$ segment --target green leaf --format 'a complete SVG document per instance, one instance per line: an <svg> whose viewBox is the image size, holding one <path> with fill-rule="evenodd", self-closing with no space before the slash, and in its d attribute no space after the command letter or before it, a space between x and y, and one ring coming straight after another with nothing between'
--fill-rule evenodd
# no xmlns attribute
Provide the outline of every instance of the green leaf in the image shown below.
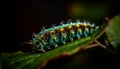
<svg viewBox="0 0 120 69"><path fill-rule="evenodd" d="M117 16L111 19L110 23L108 24L111 24L107 27L106 32L108 40L112 46L116 49L117 49L120 44L120 15Z"/></svg>
<svg viewBox="0 0 120 69"><path fill-rule="evenodd" d="M56 56L57 56L62 53L67 52L70 54L74 54L77 50L77 49L79 46L83 46L86 47L90 44L95 40L101 36L103 34L106 27L105 23L104 25L100 26L100 28L90 36L88 36L84 38L82 38L78 40L76 40L72 42L70 42L64 45L50 51L43 53L44 54L38 53L22 53L16 54L18 53L13 54L9 53L11 54L1 54L0 57L0 63L2 63L2 68L7 69L8 69L9 66L9 69L35 69L39 66L43 64L43 62L45 62L47 60L54 58Z"/></svg>
<svg viewBox="0 0 120 69"><path fill-rule="evenodd" d="M95 46L93 47L87 48L83 50L79 50L78 52L72 55L68 56L65 55L60 57L58 55L58 58L55 58L51 60L49 60L47 64L43 67L41 68L44 69L100 69L109 68L107 69L111 68L109 69L113 68L114 69L116 67L120 67L116 64L119 62L120 57L116 54L112 52L107 49L104 48L100 46Z"/></svg>

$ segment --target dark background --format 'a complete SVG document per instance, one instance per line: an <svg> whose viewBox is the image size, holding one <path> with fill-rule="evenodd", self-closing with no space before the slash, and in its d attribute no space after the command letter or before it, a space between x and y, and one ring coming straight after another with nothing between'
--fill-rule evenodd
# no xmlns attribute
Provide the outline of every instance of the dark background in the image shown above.
<svg viewBox="0 0 120 69"><path fill-rule="evenodd" d="M112 1L108 0L100 1L96 1L86 0L76 1L62 0L50 1L32 0L17 0L15 1L11 1L7 4L4 5L8 5L7 6L5 14L5 17L7 17L7 23L5 23L5 27L3 27L5 33L5 37L4 40L2 40L4 44L0 46L0 52L14 52L19 50L20 48L19 44L25 41L26 41L30 40L33 32L34 32L38 33L41 29L42 26L50 27L50 25L54 23L54 24L58 24L62 21L65 21L71 18L74 18L74 16L69 16L69 6L73 3L81 3L88 6L92 6L95 7L96 5L99 6L107 7L107 11L104 12L108 12L99 18L101 19L96 21L102 21L106 15L109 18L111 18L118 14L119 14L120 10L119 6L119 2L114 0ZM86 15L81 15L83 16L78 16L82 18L87 18ZM94 11L97 12L97 11L98 10ZM88 18L90 17L89 15ZM93 19L95 18L94 16ZM104 11L104 9L102 10ZM76 16L75 18L77 18Z"/></svg>

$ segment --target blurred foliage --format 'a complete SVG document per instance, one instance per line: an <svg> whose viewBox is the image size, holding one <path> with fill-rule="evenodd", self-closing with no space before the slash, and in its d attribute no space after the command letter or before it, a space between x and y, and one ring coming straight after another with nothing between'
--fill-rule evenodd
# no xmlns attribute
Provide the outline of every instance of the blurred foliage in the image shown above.
<svg viewBox="0 0 120 69"><path fill-rule="evenodd" d="M120 49L120 29L119 31L120 27L120 15L117 16L112 18L111 19L111 20L109 24L109 25L106 30L107 38L107 39L110 44L111 45L113 46L111 47L115 47L113 48L119 51Z"/></svg>
<svg viewBox="0 0 120 69"><path fill-rule="evenodd" d="M89 5L81 4L77 3L79 4L72 4L70 8L70 12L71 16L74 16L72 17L77 16L82 17L80 16L84 17L82 16L87 17L95 18L98 17L96 18L103 16L108 14L106 13L110 10L109 9L107 6L101 5L103 6L97 5Z"/></svg>
<svg viewBox="0 0 120 69"><path fill-rule="evenodd" d="M99 22L101 20L105 17L109 15L110 13L109 14L110 8L109 4L104 4L106 3L101 4L97 3L98 4L94 4L90 3L92 4L80 3L82 2L78 3L80 2L74 2L76 3L71 3L68 11L68 15L72 18L82 18L94 20L95 22Z"/></svg>

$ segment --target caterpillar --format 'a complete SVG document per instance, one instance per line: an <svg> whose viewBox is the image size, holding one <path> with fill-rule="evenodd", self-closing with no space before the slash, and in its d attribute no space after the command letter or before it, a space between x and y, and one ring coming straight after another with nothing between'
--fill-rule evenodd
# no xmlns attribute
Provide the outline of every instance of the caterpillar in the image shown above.
<svg viewBox="0 0 120 69"><path fill-rule="evenodd" d="M94 33L94 31L96 31L99 27L100 26L95 26L95 24L90 24L90 22L85 22L87 21L82 22L78 21L74 22L71 21L65 24L61 24L57 26L56 26L46 29L45 28L42 30L37 34L33 33L32 38L33 50L36 52L45 52L50 50L54 48L56 48L65 44L69 42L73 42L72 41L80 39L90 35Z"/></svg>

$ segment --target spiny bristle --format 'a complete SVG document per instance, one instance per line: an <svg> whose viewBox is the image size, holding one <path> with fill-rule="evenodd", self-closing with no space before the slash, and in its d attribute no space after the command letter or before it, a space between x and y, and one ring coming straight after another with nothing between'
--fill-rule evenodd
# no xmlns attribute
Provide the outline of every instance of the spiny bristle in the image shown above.
<svg viewBox="0 0 120 69"><path fill-rule="evenodd" d="M62 25L66 22L63 21L61 21L60 24Z"/></svg>
<svg viewBox="0 0 120 69"><path fill-rule="evenodd" d="M45 31L45 26L42 26L42 27L41 31Z"/></svg>
<svg viewBox="0 0 120 69"><path fill-rule="evenodd" d="M68 22L66 23L70 23L74 20L70 19L66 21Z"/></svg>
<svg viewBox="0 0 120 69"><path fill-rule="evenodd" d="M88 21L86 21L86 23L89 27L91 23Z"/></svg>
<svg viewBox="0 0 120 69"><path fill-rule="evenodd" d="M53 29L55 26L55 24L52 24Z"/></svg>

